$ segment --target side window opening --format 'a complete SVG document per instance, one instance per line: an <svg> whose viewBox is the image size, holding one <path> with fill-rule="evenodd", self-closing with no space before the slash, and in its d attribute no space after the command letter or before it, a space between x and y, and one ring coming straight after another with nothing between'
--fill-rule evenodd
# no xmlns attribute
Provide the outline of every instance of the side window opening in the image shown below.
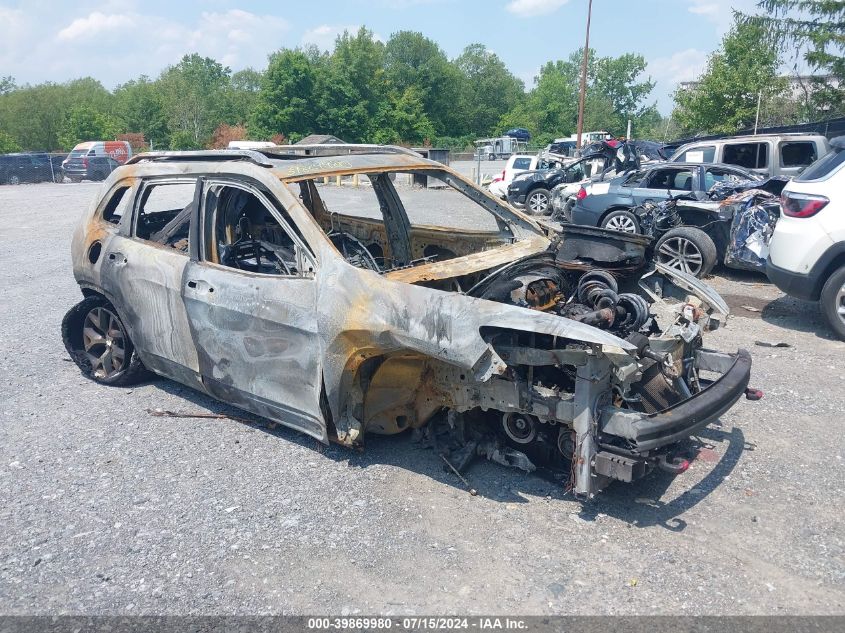
<svg viewBox="0 0 845 633"><path fill-rule="evenodd" d="M451 180L449 175L438 170L427 170L369 174L365 172L349 176L342 186L313 179L301 180L289 185L292 192L299 197L318 225L347 262L357 267L382 273L461 257L511 243L516 239L512 226L495 211ZM427 178L428 187L421 188L414 185L418 178Z"/></svg>
<svg viewBox="0 0 845 633"><path fill-rule="evenodd" d="M128 193L131 188L128 184L118 188L113 192L111 197L103 210L102 215L104 220L113 224L119 224L125 213L131 199L131 197Z"/></svg>
<svg viewBox="0 0 845 633"><path fill-rule="evenodd" d="M705 191L709 191L712 186L718 182L738 182L744 179L739 175L721 168L708 168L705 174Z"/></svg>
<svg viewBox="0 0 845 633"><path fill-rule="evenodd" d="M716 147L712 145L707 146L700 146L686 150L682 155L680 155L676 162L699 163L709 163L714 161Z"/></svg>
<svg viewBox="0 0 845 633"><path fill-rule="evenodd" d="M812 164L817 158L816 147L814 142L810 141L785 142L781 146L781 162L784 167L802 167Z"/></svg>
<svg viewBox="0 0 845 633"><path fill-rule="evenodd" d="M692 190L693 173L689 170L665 169L667 170L659 170L655 171L650 180L648 186L649 189L658 189L664 191L671 189L690 191Z"/></svg>
<svg viewBox="0 0 845 633"><path fill-rule="evenodd" d="M737 144L725 144L723 151L723 158L722 162L750 169L759 169L766 168L768 164L768 143L739 143Z"/></svg>
<svg viewBox="0 0 845 633"><path fill-rule="evenodd" d="M309 264L301 248L291 236L292 232L289 228L292 224L289 217L285 217L286 227L279 222L265 203L255 193L230 185L212 184L205 196L206 259L234 269L263 274L291 276L305 276L305 272L313 272L313 265Z"/></svg>
<svg viewBox="0 0 845 633"><path fill-rule="evenodd" d="M135 237L167 246L184 253L188 252L190 221L196 184L196 179L189 182L172 182L148 185L143 189L135 223Z"/></svg>

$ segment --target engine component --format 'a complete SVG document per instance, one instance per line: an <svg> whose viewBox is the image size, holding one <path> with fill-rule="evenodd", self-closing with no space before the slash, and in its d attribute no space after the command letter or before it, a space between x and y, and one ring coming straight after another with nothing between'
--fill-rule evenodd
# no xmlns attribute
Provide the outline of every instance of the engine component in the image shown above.
<svg viewBox="0 0 845 633"><path fill-rule="evenodd" d="M648 304L643 298L636 294L630 293L623 293L618 296L617 307L624 311L625 315L618 323L619 327L635 332L642 328L649 319L649 308Z"/></svg>
<svg viewBox="0 0 845 633"><path fill-rule="evenodd" d="M503 429L508 438L518 444L530 444L537 437L537 423L531 416L515 413L507 413L503 415L502 422Z"/></svg>

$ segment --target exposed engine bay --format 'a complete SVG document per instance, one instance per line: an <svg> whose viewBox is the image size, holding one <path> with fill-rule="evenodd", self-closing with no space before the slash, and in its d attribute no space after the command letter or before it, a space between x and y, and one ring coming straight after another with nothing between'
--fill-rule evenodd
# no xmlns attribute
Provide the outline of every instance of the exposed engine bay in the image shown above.
<svg viewBox="0 0 845 633"><path fill-rule="evenodd" d="M714 383L701 375L702 369L723 373L736 364L731 356L702 350L702 333L719 327L729 314L726 304L700 281L668 268L593 267L596 262L560 261L558 246L495 269L430 281L421 279L417 284L557 316L613 334L627 343L629 351L609 352L573 338L497 328L481 328L484 339L507 365L506 372L485 382L475 382L446 364L409 357L386 360L369 375L363 407L364 431L390 434L414 427L421 440L436 448L459 473L479 456L529 472L540 470L558 478L569 478L569 487L580 495L590 496L613 479L632 481L656 467L679 473L687 467L681 443L715 417L697 410L686 424L654 421L684 402L692 402ZM335 242L353 265L378 270L365 246L345 236ZM746 389L750 362L746 354L729 397L732 404ZM434 395L421 403L421 392ZM726 408L715 402L714 412Z"/></svg>

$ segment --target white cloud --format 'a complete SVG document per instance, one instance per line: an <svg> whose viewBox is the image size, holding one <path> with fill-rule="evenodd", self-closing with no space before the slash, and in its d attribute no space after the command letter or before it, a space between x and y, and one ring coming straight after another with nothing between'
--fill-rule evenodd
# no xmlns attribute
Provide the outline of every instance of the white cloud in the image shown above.
<svg viewBox="0 0 845 633"><path fill-rule="evenodd" d="M334 25L324 24L305 31L301 38L301 43L305 45L315 45L322 50L329 51L333 49L336 38L346 30L351 34L356 33L360 27L359 25Z"/></svg>
<svg viewBox="0 0 845 633"><path fill-rule="evenodd" d="M506 5L506 10L520 17L530 17L552 13L568 2L570 0L513 0Z"/></svg>
<svg viewBox="0 0 845 633"><path fill-rule="evenodd" d="M320 50L329 51L333 50L336 39L346 31L351 35L356 34L360 28L360 25L335 25L323 24L305 31L301 38L302 45L316 45ZM373 39L380 42L385 42L384 38L377 33L373 33Z"/></svg>
<svg viewBox="0 0 845 633"><path fill-rule="evenodd" d="M58 39L62 41L70 41L80 39L86 37L98 36L104 32L121 30L131 28L133 24L133 20L129 15L117 14L106 14L96 11L86 17L73 20L68 26L58 32Z"/></svg>
<svg viewBox="0 0 845 633"><path fill-rule="evenodd" d="M757 0L686 0L689 12L715 25L719 35L726 33L733 23L733 11L751 13L756 10Z"/></svg>
<svg viewBox="0 0 845 633"><path fill-rule="evenodd" d="M655 92L658 96L658 107L661 112L667 113L671 111L673 102L671 97L680 82L696 80L706 68L708 53L694 48L688 48L668 56L652 59L648 64L647 71L656 83Z"/></svg>
<svg viewBox="0 0 845 633"><path fill-rule="evenodd" d="M109 87L141 74L155 76L166 66L177 63L183 55L194 52L211 57L235 70L249 66L264 67L268 53L284 45L291 25L279 16L257 14L238 9L202 12L191 22L182 22L134 10L131 3L106 0L94 11L57 24L44 25L34 11L18 17L20 23L7 35L17 37L18 44L9 44L9 52L4 51L7 38L6 30L14 16L0 6L0 66L19 78L34 82L48 80L63 81L73 77L93 75ZM19 33L25 33L29 41L37 40L42 43L37 47L21 47ZM44 30L52 30L52 38Z"/></svg>

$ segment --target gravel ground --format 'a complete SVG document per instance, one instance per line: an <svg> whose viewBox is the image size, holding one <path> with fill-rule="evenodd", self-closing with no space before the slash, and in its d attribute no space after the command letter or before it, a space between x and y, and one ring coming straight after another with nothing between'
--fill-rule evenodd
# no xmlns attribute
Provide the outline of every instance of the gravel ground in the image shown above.
<svg viewBox="0 0 845 633"><path fill-rule="evenodd" d="M558 485L487 463L474 464L467 475L479 495L471 498L431 451L421 450L406 437L373 438L363 454L320 444L294 431L232 421L151 417L145 410L236 412L172 382L160 379L131 389L102 387L84 379L65 353L58 333L62 316L80 297L70 271L69 242L74 221L96 192L96 184L0 187L0 332L0 613L170 614L349 613L692 614L845 614L845 529L843 522L843 343L832 339L813 305L786 298L757 275L717 277L711 281L734 306L736 316L707 342L720 349L750 348L755 361L752 384L767 393L760 403L742 401L704 434L706 445L688 472L675 478L658 472L632 485L615 484L586 506L563 494ZM754 342L787 342L788 348L763 348Z"/></svg>

